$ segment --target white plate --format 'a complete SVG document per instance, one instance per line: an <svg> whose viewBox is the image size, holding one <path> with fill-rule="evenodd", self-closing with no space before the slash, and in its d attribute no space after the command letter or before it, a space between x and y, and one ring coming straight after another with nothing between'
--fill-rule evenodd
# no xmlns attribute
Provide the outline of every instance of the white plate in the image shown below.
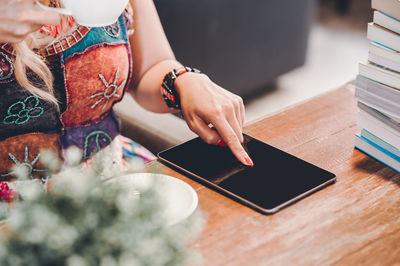
<svg viewBox="0 0 400 266"><path fill-rule="evenodd" d="M164 210L163 211L163 216L168 226L174 225L188 218L195 210L198 204L198 199L197 194L191 186L184 182L176 178L167 175L147 173L136 173L122 176L109 180L109 182L115 182L122 183L125 188L132 189L132 197L128 198L132 200L139 196L140 192L149 188L155 183L159 184L161 189L157 189L157 192L163 203Z"/></svg>

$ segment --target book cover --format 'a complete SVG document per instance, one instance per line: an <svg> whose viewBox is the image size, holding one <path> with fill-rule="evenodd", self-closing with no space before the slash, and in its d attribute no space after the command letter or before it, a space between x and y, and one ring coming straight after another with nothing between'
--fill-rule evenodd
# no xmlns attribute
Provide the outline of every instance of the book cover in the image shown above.
<svg viewBox="0 0 400 266"><path fill-rule="evenodd" d="M400 158L400 150L391 145L378 137L374 135L365 129L362 129L361 134L362 137L372 142L376 145L381 147L385 150L395 155Z"/></svg>
<svg viewBox="0 0 400 266"><path fill-rule="evenodd" d="M377 42L393 49L397 51L400 51L400 34L397 33L393 31L387 29L374 23L370 23L368 24L367 37L372 41Z"/></svg>
<svg viewBox="0 0 400 266"><path fill-rule="evenodd" d="M399 110L400 112L400 107L397 105L384 99L376 97L375 95L368 92L358 87L357 87L355 92L355 96L358 101L371 107L381 112L396 118L400 119Z"/></svg>
<svg viewBox="0 0 400 266"><path fill-rule="evenodd" d="M357 100L381 112L393 117L400 119L400 90L396 89L374 81L366 78L360 75L358 75L355 81L355 85L356 87L355 92L355 96Z"/></svg>
<svg viewBox="0 0 400 266"><path fill-rule="evenodd" d="M400 125L396 122L390 118L375 110L359 102L358 104L359 108L359 111L357 123L360 127L365 129L374 135L378 137L391 145L396 148L400 150Z"/></svg>
<svg viewBox="0 0 400 266"><path fill-rule="evenodd" d="M372 1L371 5L373 9L379 10L391 16L400 20L400 2L397 0L372 0Z"/></svg>
<svg viewBox="0 0 400 266"><path fill-rule="evenodd" d="M356 134L355 145L356 148L386 165L398 172L400 172L400 157L397 156L377 145L367 139L363 137L359 134Z"/></svg>
<svg viewBox="0 0 400 266"><path fill-rule="evenodd" d="M391 70L393 71L400 72L400 62L392 61L394 60L390 59L371 53L369 53L368 60L369 61L375 64Z"/></svg>
<svg viewBox="0 0 400 266"><path fill-rule="evenodd" d="M386 124L394 129L395 131L400 133L400 119L398 119L384 113L380 112L377 110L359 102L357 105L360 110L362 110L367 113L379 120L380 120Z"/></svg>
<svg viewBox="0 0 400 266"><path fill-rule="evenodd" d="M400 63L400 52L397 51L381 44L376 42L371 42L369 48L369 53L372 54L382 57L386 59L389 59L397 63Z"/></svg>
<svg viewBox="0 0 400 266"><path fill-rule="evenodd" d="M400 107L400 90L386 85L367 78L361 75L357 75L356 79L354 83L356 86L361 88L369 92L399 105Z"/></svg>
<svg viewBox="0 0 400 266"><path fill-rule="evenodd" d="M382 12L378 11L374 11L374 15L373 20L374 23L392 31L398 33L400 33L400 20L397 19Z"/></svg>
<svg viewBox="0 0 400 266"><path fill-rule="evenodd" d="M367 78L378 82L386 85L400 90L400 74L397 72L389 70L369 62L364 63L360 61L359 68L359 74Z"/></svg>

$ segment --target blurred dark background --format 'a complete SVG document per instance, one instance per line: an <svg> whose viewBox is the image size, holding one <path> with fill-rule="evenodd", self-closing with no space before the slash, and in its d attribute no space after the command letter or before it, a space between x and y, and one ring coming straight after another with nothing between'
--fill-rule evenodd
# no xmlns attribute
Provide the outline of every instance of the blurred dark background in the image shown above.
<svg viewBox="0 0 400 266"><path fill-rule="evenodd" d="M372 21L372 17L373 13L371 9L371 0L320 0L317 14L318 22L323 24L327 26L343 30L350 30L366 32L367 27L366 26L367 23Z"/></svg>
<svg viewBox="0 0 400 266"><path fill-rule="evenodd" d="M169 40L178 60L184 64L199 68L219 84L244 97L251 96L268 89L279 76L305 63L310 31L313 23L318 22L331 27L360 30L364 29L371 16L369 0L229 0L154 0Z"/></svg>
<svg viewBox="0 0 400 266"><path fill-rule="evenodd" d="M219 84L240 95L245 96L251 94L270 83L279 75L301 65L305 62L305 58L310 27L314 18L315 0L204 0L200 1L192 0L155 0L160 17L169 40L178 60L185 64L194 66L206 73Z"/></svg>

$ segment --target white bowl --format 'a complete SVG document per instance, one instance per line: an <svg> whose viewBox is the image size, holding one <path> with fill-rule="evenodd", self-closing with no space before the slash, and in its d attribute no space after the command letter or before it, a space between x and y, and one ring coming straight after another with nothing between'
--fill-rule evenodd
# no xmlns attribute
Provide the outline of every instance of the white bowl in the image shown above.
<svg viewBox="0 0 400 266"><path fill-rule="evenodd" d="M172 226L181 222L187 218L196 210L198 203L198 198L197 194L193 188L182 180L166 175L161 174L143 173L135 173L113 178L107 182L116 182L121 183L125 188L132 189L132 197L128 198L132 200L140 196L140 191L148 189L156 183L158 188L163 188L156 190L163 204L164 209L162 215L168 226Z"/></svg>

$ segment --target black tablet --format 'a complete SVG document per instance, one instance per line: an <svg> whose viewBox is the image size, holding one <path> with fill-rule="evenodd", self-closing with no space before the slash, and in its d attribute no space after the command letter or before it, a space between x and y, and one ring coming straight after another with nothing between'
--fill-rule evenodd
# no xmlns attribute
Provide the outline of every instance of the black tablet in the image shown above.
<svg viewBox="0 0 400 266"><path fill-rule="evenodd" d="M196 138L162 152L158 154L159 159L181 171L203 184L207 185L228 196L265 214L274 213L286 206L336 181L334 174L260 141L244 134L244 146L254 163L254 167L245 166L236 159L228 148L204 143L200 138Z"/></svg>

